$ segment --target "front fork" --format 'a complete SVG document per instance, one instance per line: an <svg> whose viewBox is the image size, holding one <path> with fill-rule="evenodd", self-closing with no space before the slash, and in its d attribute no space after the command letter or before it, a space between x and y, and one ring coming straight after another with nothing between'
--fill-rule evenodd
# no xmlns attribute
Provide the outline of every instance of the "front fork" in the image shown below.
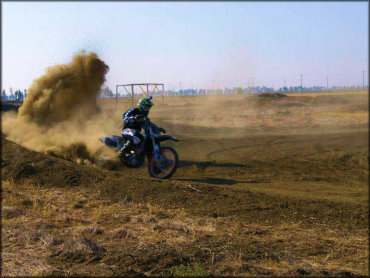
<svg viewBox="0 0 370 278"><path fill-rule="evenodd" d="M156 162L157 161L160 161L161 159L160 153L160 149L159 145L155 142L154 136L152 134L152 128L150 127L151 138L152 140L153 149L155 157Z"/></svg>

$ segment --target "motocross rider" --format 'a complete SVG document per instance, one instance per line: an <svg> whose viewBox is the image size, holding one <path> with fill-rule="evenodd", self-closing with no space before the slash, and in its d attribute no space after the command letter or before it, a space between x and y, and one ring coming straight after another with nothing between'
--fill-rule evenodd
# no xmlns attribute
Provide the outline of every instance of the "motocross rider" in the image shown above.
<svg viewBox="0 0 370 278"><path fill-rule="evenodd" d="M125 154L129 150L133 150L134 146L139 144L143 138L140 132L145 119L148 116L150 109L154 104L152 101L152 97L151 96L147 98L142 98L138 103L138 107L129 109L122 115L122 119L124 122L123 128L121 133L123 137L126 141L122 148L119 151L121 155Z"/></svg>

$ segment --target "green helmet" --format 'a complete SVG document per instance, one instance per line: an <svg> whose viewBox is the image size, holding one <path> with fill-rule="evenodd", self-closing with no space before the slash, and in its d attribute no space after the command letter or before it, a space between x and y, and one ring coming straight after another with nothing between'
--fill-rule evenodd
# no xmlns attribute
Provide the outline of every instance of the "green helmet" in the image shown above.
<svg viewBox="0 0 370 278"><path fill-rule="evenodd" d="M143 98L139 100L138 105L141 109L147 112L151 109L150 108L155 104L152 101L152 96L151 96L147 98Z"/></svg>

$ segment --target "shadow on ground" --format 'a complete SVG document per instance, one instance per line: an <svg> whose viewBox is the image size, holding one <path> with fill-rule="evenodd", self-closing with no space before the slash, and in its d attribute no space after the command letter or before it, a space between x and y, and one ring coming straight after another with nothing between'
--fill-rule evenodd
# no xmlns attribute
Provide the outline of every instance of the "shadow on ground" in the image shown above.
<svg viewBox="0 0 370 278"><path fill-rule="evenodd" d="M238 183L239 182L231 179L212 178L207 177L206 178L194 179L177 179L175 180L183 181L187 181L205 183L217 185L233 185Z"/></svg>
<svg viewBox="0 0 370 278"><path fill-rule="evenodd" d="M229 168L250 168L250 166L236 163L219 163L215 161L207 161L203 162L193 161L179 161L179 165L178 166L179 168L184 167L195 165L198 169L205 169L210 166L214 167Z"/></svg>

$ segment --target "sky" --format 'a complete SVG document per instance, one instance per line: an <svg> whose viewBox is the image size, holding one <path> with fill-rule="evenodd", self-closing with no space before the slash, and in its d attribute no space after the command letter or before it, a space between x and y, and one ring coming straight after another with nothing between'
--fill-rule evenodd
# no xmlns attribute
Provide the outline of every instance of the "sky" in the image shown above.
<svg viewBox="0 0 370 278"><path fill-rule="evenodd" d="M368 12L368 2L7 2L2 1L2 60L2 89L27 89L35 79L43 74L46 67L70 62L74 54L82 50L94 52L110 67L105 85L113 89L118 84L145 82L165 83L165 89L178 90L181 82L181 88L211 88L263 86L278 88L284 85L299 86L302 78L303 86L325 86L328 79L329 86L362 85L365 70L365 85L368 85L368 51L369 47Z"/></svg>

